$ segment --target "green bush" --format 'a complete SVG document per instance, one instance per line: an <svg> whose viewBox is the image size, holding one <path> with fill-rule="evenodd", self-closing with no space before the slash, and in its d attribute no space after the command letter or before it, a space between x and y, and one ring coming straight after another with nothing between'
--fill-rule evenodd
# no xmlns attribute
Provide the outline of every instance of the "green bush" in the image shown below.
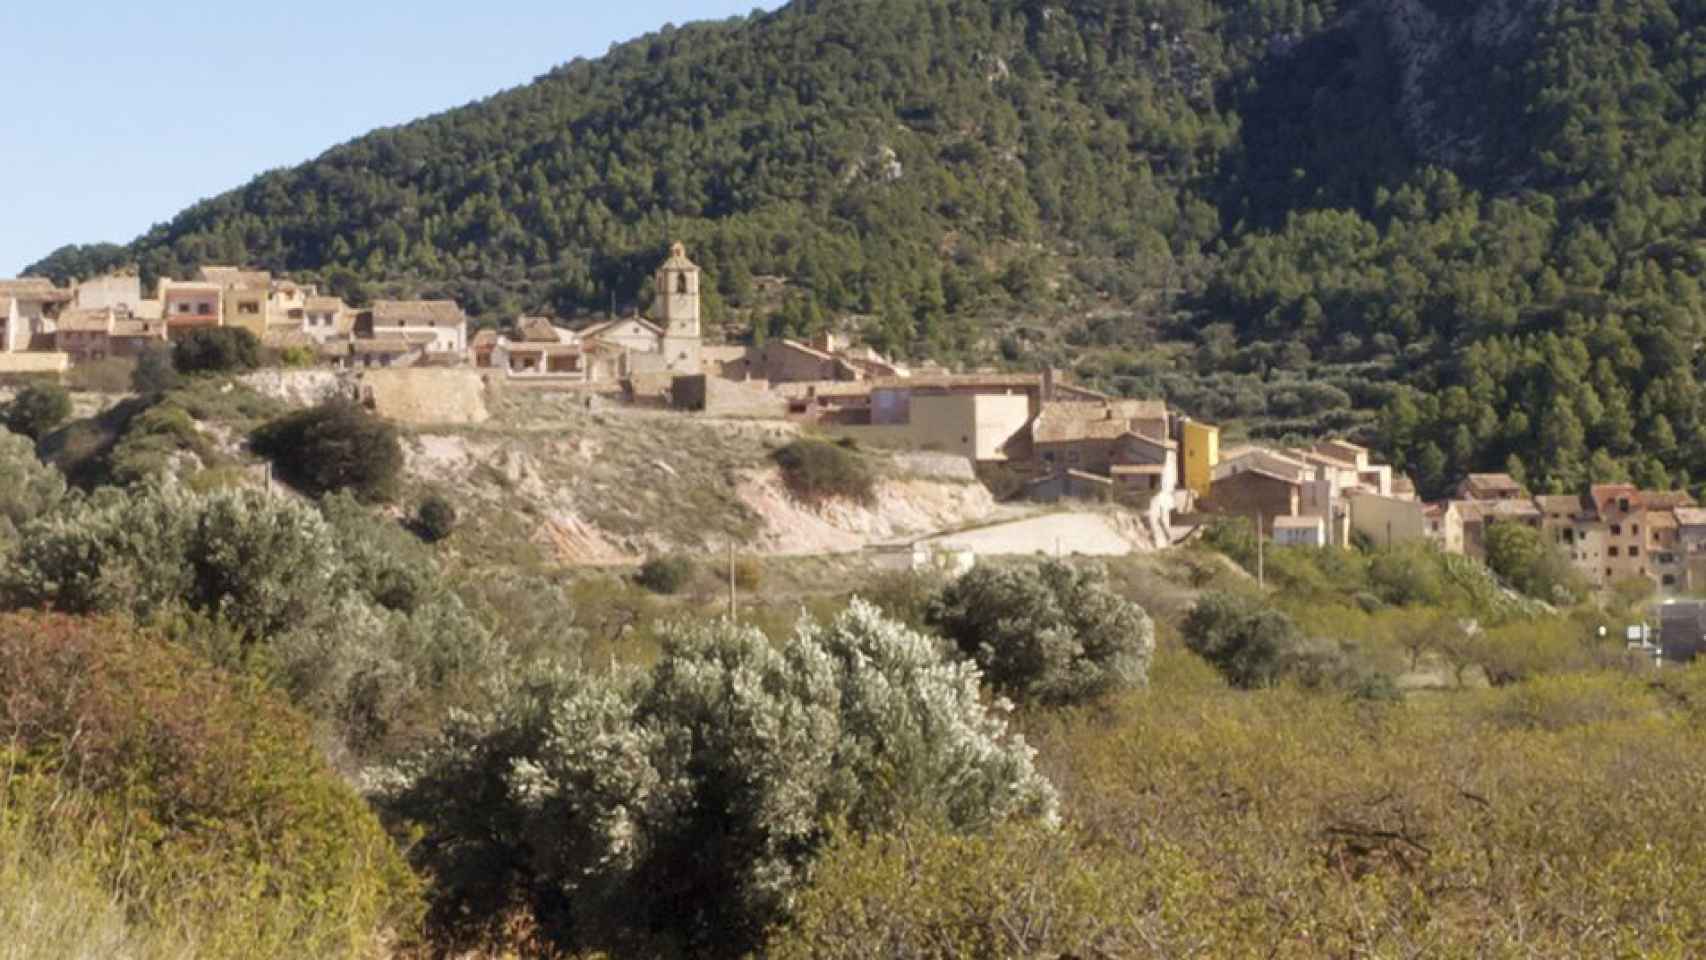
<svg viewBox="0 0 1706 960"><path fill-rule="evenodd" d="M635 577L637 583L656 594L671 595L679 593L690 583L697 571L697 566L691 558L682 554L650 558L642 564Z"/></svg>
<svg viewBox="0 0 1706 960"><path fill-rule="evenodd" d="M38 441L70 416L72 409L69 393L56 384L33 384L20 390L0 414L0 424L10 431Z"/></svg>
<svg viewBox="0 0 1706 960"><path fill-rule="evenodd" d="M800 439L776 451L774 457L791 492L802 501L815 502L840 498L868 504L874 501L876 477L875 472L867 460L858 453L836 444L814 439Z"/></svg>
<svg viewBox="0 0 1706 960"><path fill-rule="evenodd" d="M437 543L449 537L454 531L458 519L456 509L442 496L433 495L426 498L419 506L416 516L416 524L423 538L430 543Z"/></svg>
<svg viewBox="0 0 1706 960"><path fill-rule="evenodd" d="M10 540L24 524L52 509L65 496L65 483L60 473L37 458L34 444L23 437L0 429L0 545Z"/></svg>
<svg viewBox="0 0 1706 960"><path fill-rule="evenodd" d="M859 834L889 829L912 816L950 830L976 830L1012 819L1054 820L1055 792L1032 766L1031 753L982 702L976 667L943 661L933 641L885 620L870 605L858 601L828 625L803 623L787 641L775 644L754 628L719 624L674 631L650 674L601 680L566 673L524 685L491 716L454 722L442 743L405 769L407 785L390 796L391 808L426 825L417 853L437 878L441 899L433 916L473 937L492 936L503 905L528 904L536 921L572 949L625 947L633 956L741 956L755 947L772 924L784 918L833 822Z"/></svg>
<svg viewBox="0 0 1706 960"><path fill-rule="evenodd" d="M1513 587L1527 596L1550 603L1568 603L1584 592L1580 577L1559 549L1546 542L1539 531L1520 523L1503 522L1489 524L1485 533L1487 565Z"/></svg>
<svg viewBox="0 0 1706 960"><path fill-rule="evenodd" d="M176 371L187 374L206 373L239 373L252 370L260 366L260 343L253 333L240 327L197 328L174 343L172 357L172 366Z"/></svg>
<svg viewBox="0 0 1706 960"><path fill-rule="evenodd" d="M272 460L281 478L309 495L318 496L345 489L368 502L391 499L403 464L403 453L395 427L348 399L337 399L288 414L265 424L251 434L251 448Z"/></svg>
<svg viewBox="0 0 1706 960"><path fill-rule="evenodd" d="M441 581L425 548L396 523L374 518L350 497L328 496L325 513L291 498L271 497L252 489L197 495L181 488L150 485L129 491L106 488L24 525L6 564L0 566L0 593L7 605L79 613L122 613L155 624L216 624L238 639L209 653L220 666L264 675L343 737L346 746L363 753L379 750L394 736L403 736L424 706L451 697L460 681L491 668L495 650L489 635Z"/></svg>
<svg viewBox="0 0 1706 960"><path fill-rule="evenodd" d="M1304 637L1290 618L1252 594L1218 592L1205 593L1185 619L1180 630L1187 646L1215 666L1232 685L1243 688L1268 686L1294 666L1305 649Z"/></svg>
<svg viewBox="0 0 1706 960"><path fill-rule="evenodd" d="M138 354L132 373L131 386L134 391L145 396L162 394L179 386L180 378L173 364L174 351L171 347L161 344L148 346Z"/></svg>
<svg viewBox="0 0 1706 960"><path fill-rule="evenodd" d="M1112 691L1144 684L1154 648L1154 626L1145 611L1108 590L1105 571L1093 568L1075 568L1054 560L1039 565L1015 568L978 567L945 587L931 603L926 620L964 654L979 664L993 688L1017 700L1058 704L1080 702Z"/></svg>
<svg viewBox="0 0 1706 960"><path fill-rule="evenodd" d="M133 912L158 924L189 929L217 925L274 955L364 957L398 934L408 935L419 918L419 887L366 804L325 764L306 720L253 683L224 676L170 645L115 622L13 615L0 618L0 726L8 731L0 799L27 808L45 792L58 797L55 816L101 867L100 874Z"/></svg>

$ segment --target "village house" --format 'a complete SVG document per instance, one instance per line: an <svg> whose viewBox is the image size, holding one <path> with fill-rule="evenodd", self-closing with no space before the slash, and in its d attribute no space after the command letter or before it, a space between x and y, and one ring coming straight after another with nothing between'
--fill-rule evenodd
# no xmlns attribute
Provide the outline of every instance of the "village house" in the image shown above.
<svg viewBox="0 0 1706 960"><path fill-rule="evenodd" d="M1706 586L1706 514L1687 493L1678 491L1644 491L1630 484L1600 484L1591 486L1585 495L1529 495L1510 476L1496 475L1474 475L1458 487L1459 493L1472 493L1486 499L1453 500L1443 506L1444 528L1438 538L1443 549L1484 559L1486 527L1497 522L1521 522L1540 531L1543 541L1561 552L1588 583L1601 589L1631 579L1648 579L1665 595Z"/></svg>
<svg viewBox="0 0 1706 960"><path fill-rule="evenodd" d="M7 321L6 352L22 352L51 350L58 317L74 298L72 291L57 287L46 278L0 279L0 300L9 301L5 306Z"/></svg>
<svg viewBox="0 0 1706 960"><path fill-rule="evenodd" d="M1459 485L1455 493L1455 499L1482 502L1496 500L1527 499L1529 495L1526 489L1509 474L1469 474Z"/></svg>
<svg viewBox="0 0 1706 960"><path fill-rule="evenodd" d="M393 345L398 342L419 343L426 353L448 357L462 357L467 351L467 316L459 305L449 300L376 300L370 310L359 315L356 324L357 338L384 340Z"/></svg>
<svg viewBox="0 0 1706 960"><path fill-rule="evenodd" d="M98 309L70 309L62 314L55 335L55 348L76 363L96 362L113 357L134 357L151 345L165 342L167 336L166 325L163 320L137 318L114 307L106 307Z"/></svg>
<svg viewBox="0 0 1706 960"><path fill-rule="evenodd" d="M110 308L137 319L159 320L163 317L159 300L146 300L143 296L140 277L133 273L125 274L112 274L81 281L74 288L73 306L79 309L92 310Z"/></svg>
<svg viewBox="0 0 1706 960"><path fill-rule="evenodd" d="M314 296L304 299L301 331L317 344L339 339L347 339L353 334L355 315L340 297Z"/></svg>
<svg viewBox="0 0 1706 960"><path fill-rule="evenodd" d="M201 281L177 281L162 279L159 283L159 295L169 334L179 336L195 329L216 328L224 325L225 289L216 283Z"/></svg>
<svg viewBox="0 0 1706 960"><path fill-rule="evenodd" d="M1295 472L1275 470L1264 464L1251 464L1214 482L1208 498L1197 505L1203 512L1251 518L1259 522L1264 535L1272 537L1277 518L1299 516L1302 500L1302 481Z"/></svg>

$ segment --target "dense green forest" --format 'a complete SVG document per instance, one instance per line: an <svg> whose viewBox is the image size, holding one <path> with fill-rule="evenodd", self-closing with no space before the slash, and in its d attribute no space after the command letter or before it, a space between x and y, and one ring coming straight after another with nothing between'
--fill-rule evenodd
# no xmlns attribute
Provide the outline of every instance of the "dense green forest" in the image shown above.
<svg viewBox="0 0 1706 960"><path fill-rule="evenodd" d="M316 279L355 299L390 291L454 295L489 322L525 309L577 313L643 303L646 276L669 235L684 238L716 280L714 312L732 336L785 334L845 321L885 351L956 361L1069 362L1088 380L1127 393L1161 393L1199 416L1246 423L1257 436L1346 431L1375 442L1435 494L1469 469L1509 469L1540 489L1573 489L1589 479L1689 484L1706 476L1697 352L1700 330L1706 5L1675 0L1562 3L1328 0L799 0L772 14L663 30L462 109L375 133L189 209L130 244L61 249L32 269L61 279L133 260L149 275L184 274L203 262L247 262Z"/></svg>

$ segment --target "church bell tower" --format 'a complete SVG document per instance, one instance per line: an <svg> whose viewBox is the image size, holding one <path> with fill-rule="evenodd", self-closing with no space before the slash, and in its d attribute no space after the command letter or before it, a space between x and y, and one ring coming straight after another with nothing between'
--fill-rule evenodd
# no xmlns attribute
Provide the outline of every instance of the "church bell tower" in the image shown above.
<svg viewBox="0 0 1706 960"><path fill-rule="evenodd" d="M672 243L669 257L658 269L655 279L656 285L657 321L664 329L661 346L667 368L680 373L700 373L701 319L700 268L688 258L683 243Z"/></svg>

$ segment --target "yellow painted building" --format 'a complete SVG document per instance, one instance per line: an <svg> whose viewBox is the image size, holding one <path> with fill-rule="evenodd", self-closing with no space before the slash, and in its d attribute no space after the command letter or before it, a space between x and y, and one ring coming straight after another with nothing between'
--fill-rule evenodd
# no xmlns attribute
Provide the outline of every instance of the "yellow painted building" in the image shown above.
<svg viewBox="0 0 1706 960"><path fill-rule="evenodd" d="M1187 420L1182 425L1181 459L1183 475L1183 485L1199 499L1208 498L1214 479L1214 472L1219 463L1220 433L1218 426Z"/></svg>

